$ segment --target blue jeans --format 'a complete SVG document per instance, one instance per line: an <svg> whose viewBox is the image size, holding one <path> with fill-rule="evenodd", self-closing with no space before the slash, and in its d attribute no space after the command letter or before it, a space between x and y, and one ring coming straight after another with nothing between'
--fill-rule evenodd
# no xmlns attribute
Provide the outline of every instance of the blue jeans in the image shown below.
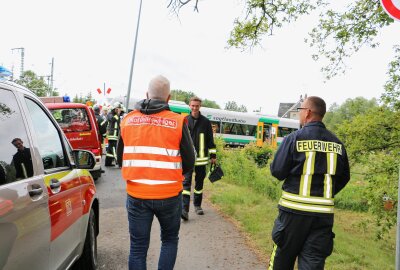
<svg viewBox="0 0 400 270"><path fill-rule="evenodd" d="M181 193L179 195L171 198L157 200L147 199L140 199L132 197L128 195L126 204L128 215L130 238L129 270L146 270L146 259L149 246L151 228L154 215L157 217L160 224L161 234L161 242L162 242L158 267L159 270L172 270L176 260L179 236L180 223L181 221L180 217L182 209L182 197Z"/></svg>

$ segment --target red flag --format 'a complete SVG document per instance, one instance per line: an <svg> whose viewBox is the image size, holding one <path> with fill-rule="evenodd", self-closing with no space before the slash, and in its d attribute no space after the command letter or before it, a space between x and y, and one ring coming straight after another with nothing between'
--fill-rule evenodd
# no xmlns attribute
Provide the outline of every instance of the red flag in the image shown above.
<svg viewBox="0 0 400 270"><path fill-rule="evenodd" d="M111 90L111 88L108 88L107 90L107 94L110 94Z"/></svg>
<svg viewBox="0 0 400 270"><path fill-rule="evenodd" d="M100 88L98 88L97 91L100 95L102 92Z"/></svg>

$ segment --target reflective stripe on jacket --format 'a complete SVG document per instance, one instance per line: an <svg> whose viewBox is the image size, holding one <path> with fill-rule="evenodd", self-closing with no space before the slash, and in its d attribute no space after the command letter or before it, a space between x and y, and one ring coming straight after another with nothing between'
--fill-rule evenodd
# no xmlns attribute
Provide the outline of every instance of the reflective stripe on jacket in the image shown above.
<svg viewBox="0 0 400 270"><path fill-rule="evenodd" d="M306 124L303 128L285 137L282 143L279 147L271 166L271 174L280 180L285 180L282 186L283 192L279 202L279 208L288 211L311 215L333 214L334 210L334 197L348 182L350 178L350 172L348 159L344 145L334 134L327 130L322 122L312 122Z"/></svg>
<svg viewBox="0 0 400 270"><path fill-rule="evenodd" d="M200 113L199 117L200 118L196 119L191 115L186 116L188 121L188 125L193 143L194 143L197 154L196 163L195 161L195 166L203 166L207 165L210 158L216 158L216 147L214 143L213 134L212 130L211 123L207 118Z"/></svg>
<svg viewBox="0 0 400 270"><path fill-rule="evenodd" d="M114 114L112 118L110 120L108 126L108 132L107 137L109 140L113 140L117 141L118 139L120 127L120 119L118 115L116 114Z"/></svg>
<svg viewBox="0 0 400 270"><path fill-rule="evenodd" d="M121 135L124 143L124 147L122 169L122 176L127 182L127 193L134 197L144 199L162 199L175 196L182 191L182 183L183 179L182 170L182 160L180 152L180 144L182 136L182 130L184 122L184 117L180 115L167 110L157 113L149 115L144 114L136 110L125 116L121 124Z"/></svg>

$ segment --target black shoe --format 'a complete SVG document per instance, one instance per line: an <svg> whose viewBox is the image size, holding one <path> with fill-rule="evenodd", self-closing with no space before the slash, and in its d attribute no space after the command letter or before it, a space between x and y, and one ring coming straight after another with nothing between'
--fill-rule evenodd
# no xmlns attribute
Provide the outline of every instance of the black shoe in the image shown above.
<svg viewBox="0 0 400 270"><path fill-rule="evenodd" d="M200 207L202 206L195 206L195 211L197 215L204 215L204 212L202 208Z"/></svg>
<svg viewBox="0 0 400 270"><path fill-rule="evenodd" d="M189 215L188 211L187 211L183 209L181 214L181 218L185 221L188 221L189 217Z"/></svg>

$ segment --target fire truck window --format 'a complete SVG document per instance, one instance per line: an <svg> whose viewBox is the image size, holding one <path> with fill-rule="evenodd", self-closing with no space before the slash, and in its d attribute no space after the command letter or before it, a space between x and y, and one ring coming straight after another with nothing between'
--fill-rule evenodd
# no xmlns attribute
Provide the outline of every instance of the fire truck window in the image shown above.
<svg viewBox="0 0 400 270"><path fill-rule="evenodd" d="M89 118L85 109L81 108L67 108L63 109L52 109L51 112L53 116L57 121L64 132L68 133L69 132L79 132L90 131L91 129Z"/></svg>
<svg viewBox="0 0 400 270"><path fill-rule="evenodd" d="M6 184L27 178L33 176L34 172L31 155L30 146L21 112L16 100L16 98L12 92L8 90L0 89L0 123L1 127L0 132L0 185Z"/></svg>

